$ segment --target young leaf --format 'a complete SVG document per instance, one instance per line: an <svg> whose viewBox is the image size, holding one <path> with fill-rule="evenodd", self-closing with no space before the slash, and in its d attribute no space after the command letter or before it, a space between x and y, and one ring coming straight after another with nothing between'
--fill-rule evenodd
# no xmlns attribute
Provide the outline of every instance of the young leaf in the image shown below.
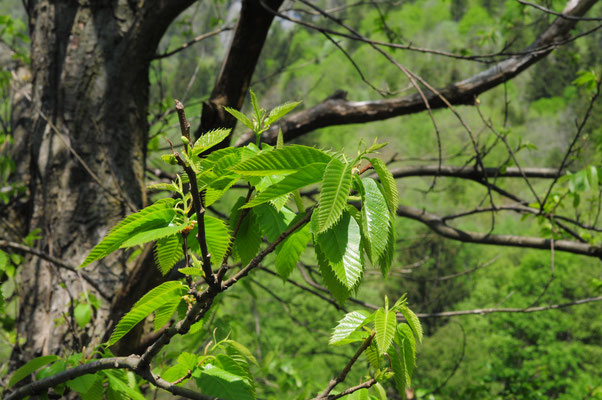
<svg viewBox="0 0 602 400"><path fill-rule="evenodd" d="M399 309L414 333L419 343L422 343L423 335L423 331L420 322L418 318L406 305L401 305Z"/></svg>
<svg viewBox="0 0 602 400"><path fill-rule="evenodd" d="M339 281L349 289L355 288L361 279L363 272L363 257L361 245L361 238L360 229L355 219L350 216L348 212L344 212L342 217L338 223L333 227L325 232L317 236L317 241L331 268L334 272Z"/></svg>
<svg viewBox="0 0 602 400"><path fill-rule="evenodd" d="M340 320L338 324L334 329L329 340L329 344L333 345L337 344L341 344L354 332L361 326L368 316L368 313L364 311L354 311L349 313L348 313Z"/></svg>
<svg viewBox="0 0 602 400"><path fill-rule="evenodd" d="M9 381L6 389L10 388L20 381L25 378L38 369L42 367L59 359L60 357L56 355L47 355L32 359L24 365L16 370Z"/></svg>
<svg viewBox="0 0 602 400"><path fill-rule="evenodd" d="M193 374L197 384L204 394L221 398L227 400L254 400L253 390L246 379L217 367L211 364L207 364L203 370L196 370Z"/></svg>
<svg viewBox="0 0 602 400"><path fill-rule="evenodd" d="M250 210L241 223L237 234L234 239L233 252L239 256L242 265L247 265L252 258L258 253L262 239L262 235L260 231L259 224L256 218L254 210ZM245 198L244 197L240 197L233 207L231 212L230 229L234 231L241 212L240 207L244 202Z"/></svg>
<svg viewBox="0 0 602 400"><path fill-rule="evenodd" d="M309 232L309 226L305 225L283 241L279 247L276 259L276 267L279 274L283 279L287 279L296 267L300 257L306 248L311 236ZM290 226L296 223L297 218L288 225ZM305 215L299 214L300 219Z"/></svg>
<svg viewBox="0 0 602 400"><path fill-rule="evenodd" d="M251 158L245 160L230 168L230 170L240 175L263 176L294 173L298 170L310 164L317 163L328 163L332 158L322 151L314 148L300 145L292 145L281 149L277 149L267 152L263 152Z"/></svg>
<svg viewBox="0 0 602 400"><path fill-rule="evenodd" d="M390 211L393 214L395 214L399 203L399 198L397 186L396 182L393 176L383 161L377 158L371 158L370 161L382 185L386 201Z"/></svg>
<svg viewBox="0 0 602 400"><path fill-rule="evenodd" d="M84 327L90 322L92 314L92 310L90 305L86 303L79 303L74 309L74 315L76 322L80 328Z"/></svg>
<svg viewBox="0 0 602 400"><path fill-rule="evenodd" d="M321 249L319 245L314 240L314 248L323 281L329 291L339 304L343 304L351 294L350 290L338 280Z"/></svg>
<svg viewBox="0 0 602 400"><path fill-rule="evenodd" d="M186 228L186 224L180 223L171 223L170 225L162 227L158 227L151 229L135 233L131 236L126 241L121 244L120 248L126 248L149 242L154 241L172 236L174 236L179 232Z"/></svg>
<svg viewBox="0 0 602 400"><path fill-rule="evenodd" d="M281 118L288 113L298 106L302 102L289 102L278 106L271 110L266 120L266 124L269 125Z"/></svg>
<svg viewBox="0 0 602 400"><path fill-rule="evenodd" d="M229 175L224 177L217 179L210 183L206 189L205 198L205 206L209 206L221 198L226 192L232 186L237 182L239 178L237 176Z"/></svg>
<svg viewBox="0 0 602 400"><path fill-rule="evenodd" d="M245 115L239 111L233 108L228 107L224 107L225 110L246 126L251 130L254 131L254 127L253 124L249 118Z"/></svg>
<svg viewBox="0 0 602 400"><path fill-rule="evenodd" d="M381 271L383 277L386 277L389 271L393 261L394 256L395 236L395 229L392 223L389 227L387 238L387 244L385 249L383 253L378 259L378 264Z"/></svg>
<svg viewBox="0 0 602 400"><path fill-rule="evenodd" d="M257 97L252 89L249 89L250 96L252 105L257 121L260 121L263 113L258 103Z"/></svg>
<svg viewBox="0 0 602 400"><path fill-rule="evenodd" d="M210 251L212 263L221 264L224 256L230 245L232 238L225 222L217 218L211 216L205 215L205 222L206 240L209 253Z"/></svg>
<svg viewBox="0 0 602 400"><path fill-rule="evenodd" d="M405 390L407 383L407 373L405 364L405 360L400 354L398 350L395 346L392 346L388 353L390 361L391 369L394 373L393 379L397 390L399 394L403 397L405 396Z"/></svg>
<svg viewBox="0 0 602 400"><path fill-rule="evenodd" d="M321 233L333 226L340 218L345 207L351 186L351 164L345 164L333 158L327 165L324 173L319 204L317 211L318 215L318 232Z"/></svg>
<svg viewBox="0 0 602 400"><path fill-rule="evenodd" d="M230 133L231 129L217 129L206 132L202 135L195 143L192 149L192 155L194 156L199 154L205 151L218 144L228 137Z"/></svg>
<svg viewBox="0 0 602 400"><path fill-rule="evenodd" d="M119 322L115 328L107 344L110 346L114 344L132 329L138 323L151 313L163 305L175 299L180 299L183 294L189 289L178 281L167 281L153 289L143 296Z"/></svg>
<svg viewBox="0 0 602 400"><path fill-rule="evenodd" d="M256 359L252 354L249 349L240 343L233 340L227 340L223 342L229 346L226 349L227 353L231 356L234 354L239 354L243 356L247 361L253 364L258 367L261 367Z"/></svg>
<svg viewBox="0 0 602 400"><path fill-rule="evenodd" d="M280 234L285 231L288 225L293 218L295 214L286 208L284 208L280 211L278 211L271 205L267 204L263 204L254 208L253 211L259 223L260 228L270 242L277 239Z"/></svg>
<svg viewBox="0 0 602 400"><path fill-rule="evenodd" d="M370 178L366 178L361 180L363 186L362 197L362 215L363 231L367 238L371 249L370 254L374 261L378 260L385 251L387 247L391 222L387 204L376 182Z"/></svg>
<svg viewBox="0 0 602 400"><path fill-rule="evenodd" d="M408 374L408 378L411 378L414 368L416 364L416 346L415 339L412 333L412 331L408 324L402 323L397 326L397 332L394 340L398 347L403 350L403 354L407 372Z"/></svg>
<svg viewBox="0 0 602 400"><path fill-rule="evenodd" d="M173 315L179 305L180 301L182 301L180 297L175 297L157 308L155 312L155 317L153 323L155 332L159 331L163 326L167 324Z"/></svg>
<svg viewBox="0 0 602 400"><path fill-rule="evenodd" d="M114 391L118 392L123 396L119 396L119 398L124 398L134 400L145 400L145 398L139 391L135 384L132 388L128 383L128 378L126 374L122 371L116 370L106 370L101 372L108 378L109 388Z"/></svg>
<svg viewBox="0 0 602 400"><path fill-rule="evenodd" d="M373 340L367 348L366 348L365 352L364 352L369 363L373 368L377 370L381 368L382 362L382 358L374 341Z"/></svg>
<svg viewBox="0 0 602 400"><path fill-rule="evenodd" d="M183 256L182 245L179 236L174 235L158 240L156 244L154 252L155 256L155 261L162 274L165 275L170 271ZM189 236L189 240L196 240L195 238Z"/></svg>
<svg viewBox="0 0 602 400"><path fill-rule="evenodd" d="M175 201L174 199L162 199L136 213L130 215L116 225L102 241L93 248L87 257L79 268L82 268L91 263L106 256L116 250L131 237L134 232L138 232L150 230L155 228L168 226L177 212L173 208Z"/></svg>
<svg viewBox="0 0 602 400"><path fill-rule="evenodd" d="M376 333L375 337L378 349L381 355L388 351L395 336L397 322L395 312L391 310L386 310L381 308L376 311L374 324Z"/></svg>
<svg viewBox="0 0 602 400"><path fill-rule="evenodd" d="M292 192L303 187L319 182L322 178L326 164L322 163L314 163L306 166L294 173L285 177L281 181L274 184L262 191L253 199L250 202L243 206L243 208L250 208L269 201L278 197Z"/></svg>

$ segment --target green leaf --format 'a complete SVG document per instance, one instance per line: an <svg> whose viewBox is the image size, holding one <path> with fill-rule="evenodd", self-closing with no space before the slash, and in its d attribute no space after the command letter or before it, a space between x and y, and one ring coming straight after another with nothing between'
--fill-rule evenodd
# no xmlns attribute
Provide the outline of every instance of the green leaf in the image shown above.
<svg viewBox="0 0 602 400"><path fill-rule="evenodd" d="M252 354L249 349L240 343L230 339L223 342L229 346L225 349L231 357L233 353L241 354L247 361L252 363L258 367L261 367L256 359Z"/></svg>
<svg viewBox="0 0 602 400"><path fill-rule="evenodd" d="M385 251L387 247L391 222L387 204L377 183L372 178L367 178L360 180L363 186L362 201L362 215L363 231L368 240L370 247L370 254L373 260L378 260Z"/></svg>
<svg viewBox="0 0 602 400"><path fill-rule="evenodd" d="M127 380L127 374L122 371L114 370L104 370L103 373L107 376L110 388L125 395L125 398L132 400L145 400L144 396L140 393L137 387L129 387Z"/></svg>
<svg viewBox="0 0 602 400"><path fill-rule="evenodd" d="M73 390L79 393L80 395L88 393L93 387L101 379L95 375L84 375L66 382L66 385Z"/></svg>
<svg viewBox="0 0 602 400"><path fill-rule="evenodd" d="M166 163L170 165L177 165L177 161L174 155L172 154L165 154L161 156L161 159Z"/></svg>
<svg viewBox="0 0 602 400"><path fill-rule="evenodd" d="M369 363L373 368L377 370L381 368L382 362L382 357L378 350L378 349L374 341L372 341L369 346L368 346L364 352Z"/></svg>
<svg viewBox="0 0 602 400"><path fill-rule="evenodd" d="M230 357L229 355L221 354L216 355L215 358L212 362L217 366L224 370L237 376L243 377L250 387L252 392L253 397L255 397L255 386L252 374L250 372L249 366L245 358L236 353L233 355L237 358Z"/></svg>
<svg viewBox="0 0 602 400"><path fill-rule="evenodd" d="M285 231L288 225L295 215L293 212L284 207L281 211L277 211L271 204L263 204L254 208L253 211L259 223L260 228L269 241L273 241L277 239L280 234Z"/></svg>
<svg viewBox="0 0 602 400"><path fill-rule="evenodd" d="M329 291L339 304L343 304L351 294L350 290L338 280L326 258L318 244L314 242L314 248L323 281Z"/></svg>
<svg viewBox="0 0 602 400"><path fill-rule="evenodd" d="M76 322L80 328L84 327L90 322L92 315L92 311L90 305L86 303L79 303L74 309L74 315Z"/></svg>
<svg viewBox="0 0 602 400"><path fill-rule="evenodd" d="M176 364L167 369L166 371L161 374L161 378L171 383L175 382L175 381L180 379L188 374L189 369L182 365ZM185 379L182 383L186 381Z"/></svg>
<svg viewBox="0 0 602 400"><path fill-rule="evenodd" d="M387 238L387 244L385 250L378 259L378 264L381 271L383 277L386 277L389 271L393 261L395 248L394 248L396 240L395 235L395 229L392 223L389 227Z"/></svg>
<svg viewBox="0 0 602 400"><path fill-rule="evenodd" d="M245 115L239 111L233 108L228 107L224 107L225 110L246 126L251 130L254 131L254 127L253 124L249 118Z"/></svg>
<svg viewBox="0 0 602 400"><path fill-rule="evenodd" d="M406 366L408 385L412 376L414 368L416 364L416 346L415 339L412 333L412 331L408 324L403 323L398 325L395 339L394 340L398 347L402 350L404 362Z"/></svg>
<svg viewBox="0 0 602 400"><path fill-rule="evenodd" d="M322 163L313 163L302 168L298 171L292 174L287 176L279 182L275 183L264 190L248 203L242 207L244 208L250 208L277 198L283 195L287 194L304 187L319 182L322 178L326 164Z"/></svg>
<svg viewBox="0 0 602 400"><path fill-rule="evenodd" d="M218 144L228 137L230 133L231 129L221 129L221 128L206 132L196 141L192 149L192 156L197 155L205 151Z"/></svg>
<svg viewBox="0 0 602 400"><path fill-rule="evenodd" d="M351 186L351 174L352 164L345 164L333 158L327 165L324 173L319 204L317 211L318 215L318 232L321 233L333 226L340 218L345 207Z"/></svg>
<svg viewBox="0 0 602 400"><path fill-rule="evenodd" d="M211 216L205 215L205 224L206 240L209 253L210 251L212 263L221 265L221 263L230 245L232 239L227 225L225 222L217 218Z"/></svg>
<svg viewBox="0 0 602 400"><path fill-rule="evenodd" d="M255 114L258 121L260 120L262 115L262 111L258 103L257 97L252 89L249 89L250 96L253 109Z"/></svg>
<svg viewBox="0 0 602 400"><path fill-rule="evenodd" d="M381 183L383 188L383 192L385 196L389 210L394 215L397 210L399 202L399 197L398 193L397 184L393 176L383 161L377 158L371 158L370 161Z"/></svg>
<svg viewBox="0 0 602 400"><path fill-rule="evenodd" d="M183 274L185 275L196 276L201 276L203 275L203 271L201 269L193 267L186 267L184 268L179 268L178 271Z"/></svg>
<svg viewBox="0 0 602 400"><path fill-rule="evenodd" d="M345 211L342 217L335 226L323 233L317 236L317 241L331 268L334 272L338 280L349 289L355 288L361 279L363 272L363 257L361 245L361 238L360 229L355 219L351 217L349 213Z"/></svg>
<svg viewBox="0 0 602 400"><path fill-rule="evenodd" d="M154 252L156 264L163 275L166 275L176 264L182 258L183 254L182 245L180 236L174 236L165 237L157 241ZM188 240L196 240L196 238L189 236Z"/></svg>
<svg viewBox="0 0 602 400"><path fill-rule="evenodd" d="M21 367L17 369L8 382L7 389L10 388L20 381L28 376L40 368L61 358L56 355L47 355L45 356L38 357L31 360Z"/></svg>
<svg viewBox="0 0 602 400"><path fill-rule="evenodd" d="M329 340L329 344L333 345L340 344L350 337L350 335L362 326L369 314L364 311L354 311L347 314L340 320L338 324L334 329Z"/></svg>
<svg viewBox="0 0 602 400"><path fill-rule="evenodd" d="M153 323L155 332L159 331L162 327L168 323L176 310L179 304L182 300L181 297L176 297L157 308L155 312L155 317Z"/></svg>
<svg viewBox="0 0 602 400"><path fill-rule="evenodd" d="M263 176L295 173L300 169L314 163L328 163L332 158L322 151L314 148L300 145L291 145L281 149L276 149L272 151L263 152L236 165L230 168L230 170L240 175Z"/></svg>
<svg viewBox="0 0 602 400"><path fill-rule="evenodd" d="M386 353L390 347L396 333L396 328L397 322L395 312L391 310L387 310L380 308L376 311L374 324L376 333L375 337L378 349L381 355L382 354Z"/></svg>
<svg viewBox="0 0 602 400"><path fill-rule="evenodd" d="M266 120L266 124L269 125L281 118L288 113L298 106L302 102L288 102L284 104L278 106L271 110Z"/></svg>
<svg viewBox="0 0 602 400"><path fill-rule="evenodd" d="M150 206L145 208L138 212L130 215L123 220L111 230L109 234L98 244L93 248L87 257L79 268L82 268L91 263L106 256L117 249L132 236L133 232L139 232L167 226L172 220L176 213L173 208L175 201L174 199L162 199Z"/></svg>
<svg viewBox="0 0 602 400"><path fill-rule="evenodd" d="M401 305L399 309L417 338L419 343L422 343L423 335L423 331L419 320L415 313L410 310L406 305Z"/></svg>
<svg viewBox="0 0 602 400"><path fill-rule="evenodd" d="M241 223L237 234L234 239L233 252L240 258L242 265L247 265L252 258L258 253L262 240L262 236L257 219L253 210L250 210ZM245 198L241 196L234 205L231 212L230 227L232 231L234 231L241 212L240 207L244 202Z"/></svg>
<svg viewBox="0 0 602 400"><path fill-rule="evenodd" d="M196 379L197 386L201 389L204 394L221 398L227 400L253 400L254 398L252 387L248 383L243 377L234 374L217 367L211 364L207 364L203 370L196 370L193 375Z"/></svg>
<svg viewBox="0 0 602 400"><path fill-rule="evenodd" d="M391 369L394 373L393 379L397 390L401 397L405 397L405 390L407 383L407 373L405 365L405 360L400 354L398 350L395 346L392 346L388 353Z"/></svg>
<svg viewBox="0 0 602 400"><path fill-rule="evenodd" d="M178 281L167 281L153 289L143 296L119 322L115 328L107 344L110 346L114 344L132 329L138 323L148 316L151 313L163 305L177 298L178 300L189 289Z"/></svg>
<svg viewBox="0 0 602 400"><path fill-rule="evenodd" d="M227 191L232 186L240 179L236 176L230 175L222 178L219 178L213 181L207 186L205 196L205 206L207 207L211 205L222 197Z"/></svg>
<svg viewBox="0 0 602 400"><path fill-rule="evenodd" d="M174 236L185 228L187 224L181 223L171 223L170 225L162 227L158 227L144 231L140 232L134 234L124 242L121 244L120 248L126 248L131 247L145 243L169 237Z"/></svg>
<svg viewBox="0 0 602 400"><path fill-rule="evenodd" d="M279 274L283 279L287 279L296 267L301 255L307 247L307 245L311 237L309 230L309 226L305 225L300 229L298 229L281 243L277 251L276 263L276 267ZM299 214L289 225L289 227L295 224L297 220L303 218L304 214Z"/></svg>

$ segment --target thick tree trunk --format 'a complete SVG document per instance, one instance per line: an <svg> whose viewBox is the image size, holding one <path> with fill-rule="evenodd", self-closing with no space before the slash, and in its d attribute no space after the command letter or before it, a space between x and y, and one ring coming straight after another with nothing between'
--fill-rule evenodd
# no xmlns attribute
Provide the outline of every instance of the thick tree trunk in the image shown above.
<svg viewBox="0 0 602 400"><path fill-rule="evenodd" d="M38 249L75 265L80 264L90 250L120 218L145 204L145 193L143 186L147 131L148 67L157 44L171 20L192 1L150 1L143 3L126 1L62 2L46 0L32 1L28 3L32 44L31 63L32 86L28 108L15 108L13 131L20 159L27 155L27 168L19 170L19 178L27 182L29 190L27 207L23 207L22 217L29 230L39 227L41 237L36 245ZM102 299L102 307L94 316L94 322L81 330L73 320L73 306L76 300L84 300L83 292L98 294L76 274L34 257L20 269L21 288L18 333L25 341L14 352L13 359L19 362L44 354L59 353L70 348L80 351L82 346L98 344L105 330L112 296L125 280L128 270L125 253L117 253L87 268L86 273L93 277L109 298Z"/></svg>

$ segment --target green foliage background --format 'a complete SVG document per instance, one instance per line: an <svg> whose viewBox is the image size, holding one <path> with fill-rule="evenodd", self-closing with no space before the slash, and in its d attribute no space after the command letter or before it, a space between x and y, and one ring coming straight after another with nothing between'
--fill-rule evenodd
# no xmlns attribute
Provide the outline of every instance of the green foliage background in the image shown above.
<svg viewBox="0 0 602 400"><path fill-rule="evenodd" d="M420 347L413 385L417 399L474 399L602 399L602 304L593 304L539 313L496 314L424 319L425 341ZM528 307L541 295L538 305L557 304L602 294L600 260L565 254L454 243L442 239L417 222L403 219L396 222L399 249L389 281L368 273L357 298L378 305L385 293L392 299L407 291L410 307L424 313L494 307ZM220 298L204 325L205 335L191 334L171 343L162 354L165 370L182 351L201 352L212 334L222 338L228 335L251 348L261 367L255 367L259 398L305 398L319 391L353 354L354 348L328 346L330 330L345 313L268 273L259 270ZM517 154L522 166L557 166L575 132L575 121L581 120L590 95L586 88L573 85L579 71L600 71L602 56L600 31L560 48L517 78L480 96L481 111L501 131L507 132L511 145L528 144ZM374 39L410 42L422 47L444 49L468 55L494 52L512 39L510 51L524 48L551 19L514 1L464 0L425 0L404 2L396 7L381 5L381 11L355 12L353 8L342 15ZM276 21L251 84L266 108L286 101L301 100L308 108L343 88L353 100L378 99L379 95L363 83L347 58L320 34ZM166 124L156 118L172 107L172 99L188 94L186 102L188 116L200 115L201 102L208 97L227 46L227 34L201 42L172 58L155 61L151 72L151 116L150 165L163 167L155 151L165 147L164 136L178 138L176 114L168 115ZM376 137L389 143L380 156L385 161L397 152L398 165L434 164L437 151L434 130L426 113L369 124L325 128L301 138L296 142L340 149L342 142L348 154L355 153L359 140L370 142ZM399 183L400 202L444 214L475 207L475 200L486 196L486 190L474 183L440 178L434 191L427 192L431 178L405 178ZM170 49L227 22L229 1L198 2L173 25L160 48ZM412 52L391 52L403 63L437 87L470 76L485 67L480 64ZM400 72L365 45L342 40L342 44L372 83L401 95L413 92ZM435 111L447 164L462 165L472 156L466 134L450 111ZM573 170L602 165L602 102L597 102L585 131L586 137ZM551 236L549 229L535 219L506 214L497 219L493 233L515 233ZM458 107L482 144L491 144L493 140L474 107ZM584 190L576 210L563 206L568 215L590 212L600 191ZM489 214L466 218L458 227L486 232L490 227ZM507 151L499 144L484 162L494 167L506 162ZM10 315L3 319L2 341L14 340ZM437 277L455 274L489 262L488 266L456 278L438 281ZM4 298L9 298L14 290L14 279L2 277ZM528 197L528 188L516 182L504 182L504 186ZM236 199L229 198L215 207L226 214ZM363 370L358 365L349 375L348 382L358 381ZM560 12L565 2L553 0L547 5ZM301 283L304 279L296 269L290 278ZM0 12L11 13L9 2L2 2ZM316 260L305 254L304 263L316 266ZM274 254L263 265L274 270ZM545 193L545 185L536 181L536 191ZM599 4L589 14L600 15L602 8ZM356 304L347 304L348 311L362 308ZM196 78L189 86L191 76L198 67ZM0 360L6 360L8 353L2 350ZM590 239L600 245L600 235ZM247 129L238 124L238 134Z"/></svg>

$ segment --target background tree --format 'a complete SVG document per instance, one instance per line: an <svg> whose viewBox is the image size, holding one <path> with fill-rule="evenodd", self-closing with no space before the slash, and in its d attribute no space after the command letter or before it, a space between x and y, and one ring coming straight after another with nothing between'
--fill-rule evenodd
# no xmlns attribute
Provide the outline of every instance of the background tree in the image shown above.
<svg viewBox="0 0 602 400"><path fill-rule="evenodd" d="M593 0L535 6L519 0L496 5L485 2L417 2L401 6L388 2L360 5L345 2L295 3L241 1L241 5L150 1L139 3L62 3L35 1L25 3L31 47L29 66L12 62L10 118L3 117L5 133L13 142L4 146L16 162L5 185L12 188L3 211L2 246L11 251L24 251L31 256L19 268L19 309L12 358L15 366L36 356L99 343L134 302L162 280L153 263L152 245L130 260L130 254L115 254L80 275L65 266L78 264L116 221L148 203L143 181L163 179L174 171L157 172L154 151L163 146L168 126L176 121L169 96L186 98L190 113L202 115L195 136L217 127L234 127L235 121L222 107L242 108L250 83L272 104L303 98L305 108L267 131L263 140L273 144L280 128L286 141L315 142L340 148L341 137L353 144L373 130L391 141L389 156L395 177L404 182L397 229L408 248L395 261L422 269L398 268L399 280L373 286L375 292L401 293L409 290L410 300L426 318L496 311L481 309L484 304L512 303L511 312L580 300L599 300L599 231L600 190L598 173L600 136L598 116L599 55L596 49L600 19L584 15L597 3ZM494 369L473 387L463 388L467 393L490 392L488 380L501 383L507 393L532 393L537 389L520 387L530 378ZM92 292L102 299L91 324L75 335L73 319L79 293ZM523 258L521 252L476 249L437 240L423 226L446 238L462 242L547 249L552 258ZM569 289L558 264L560 251L591 256L592 260L580 259L581 285ZM494 264L500 281L513 283L496 289L493 298L485 296L493 278L478 279L478 284L453 279L482 271ZM157 338L140 327L115 352L125 355L138 351ZM446 369L425 367L424 393L440 389L428 380L445 383ZM264 295L278 300L280 289L267 277L251 278ZM426 323L429 333L442 335L458 327L446 320L434 319ZM315 289L319 279L308 265L293 279ZM379 121L422 111L426 114L362 128L344 125ZM227 327L245 326L246 316L234 315L215 322ZM192 43L183 52L168 41L189 36ZM243 126L234 144L247 144L253 137ZM23 238L32 234L39 239L27 249L17 247ZM565 392L570 385L542 389L543 396ZM592 329L581 335L581 344L597 343ZM569 256L565 273L573 277L575 261ZM199 39L231 31L231 39ZM17 42L7 44L8 51L24 55ZM507 353L499 357L504 366L516 362ZM530 268L541 270L536 279L524 276ZM508 212L526 216L524 223L506 216ZM513 287L516 279L540 285ZM536 142L540 150L530 152L527 140ZM263 347L260 328L256 333L258 351ZM583 388L596 376L584 373ZM579 352L600 354L595 346ZM251 311L249 318L261 321L260 315ZM553 289L563 296L546 298ZM557 145L547 137L552 128ZM518 74L531 68L536 71L526 76ZM311 140L306 134L322 128ZM594 384L586 393L600 391ZM372 294L363 294L365 306ZM411 240L425 234L428 240ZM451 186L444 177L456 178Z"/></svg>

